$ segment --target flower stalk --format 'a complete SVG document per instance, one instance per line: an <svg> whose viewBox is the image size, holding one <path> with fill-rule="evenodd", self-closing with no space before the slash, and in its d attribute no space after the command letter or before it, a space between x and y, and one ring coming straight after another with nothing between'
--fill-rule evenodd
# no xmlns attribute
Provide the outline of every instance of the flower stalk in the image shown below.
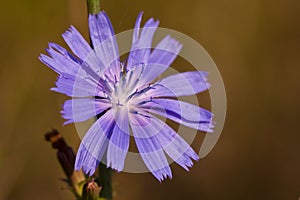
<svg viewBox="0 0 300 200"><path fill-rule="evenodd" d="M100 0L87 0L88 12L90 14L96 14L100 13Z"/></svg>
<svg viewBox="0 0 300 200"><path fill-rule="evenodd" d="M105 198L107 200L111 200L112 198L112 169L108 167L104 164L100 163L99 166L99 172L98 183L102 188L99 197ZM100 13L100 0L87 0L88 13L91 14L96 14ZM97 116L97 120L98 119L102 116ZM93 47L93 45L91 42L91 46Z"/></svg>
<svg viewBox="0 0 300 200"><path fill-rule="evenodd" d="M100 193L100 197L102 197L108 200L111 200L112 198L112 169L106 166L105 164L101 163L99 165L99 176L98 181L100 185L101 187L102 185L102 189Z"/></svg>

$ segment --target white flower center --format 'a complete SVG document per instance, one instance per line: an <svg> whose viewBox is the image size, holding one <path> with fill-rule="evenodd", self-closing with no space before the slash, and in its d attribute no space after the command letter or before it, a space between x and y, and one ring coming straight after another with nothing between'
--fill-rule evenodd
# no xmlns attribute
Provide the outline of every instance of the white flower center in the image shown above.
<svg viewBox="0 0 300 200"><path fill-rule="evenodd" d="M133 95L137 90L137 82L138 84L140 74L137 73L139 72L135 72L132 70L130 70L122 76L118 82L114 85L114 89L112 93L111 100L113 107L118 108L127 107L127 109L130 105L130 102L133 97Z"/></svg>

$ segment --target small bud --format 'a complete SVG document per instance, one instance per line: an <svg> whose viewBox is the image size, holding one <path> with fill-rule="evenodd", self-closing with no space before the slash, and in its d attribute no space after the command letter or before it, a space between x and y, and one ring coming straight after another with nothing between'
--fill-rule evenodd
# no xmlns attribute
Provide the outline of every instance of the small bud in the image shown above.
<svg viewBox="0 0 300 200"><path fill-rule="evenodd" d="M85 200L98 200L99 198L99 196L101 189L95 181L91 181L91 182L86 183L83 188L83 192L82 199Z"/></svg>

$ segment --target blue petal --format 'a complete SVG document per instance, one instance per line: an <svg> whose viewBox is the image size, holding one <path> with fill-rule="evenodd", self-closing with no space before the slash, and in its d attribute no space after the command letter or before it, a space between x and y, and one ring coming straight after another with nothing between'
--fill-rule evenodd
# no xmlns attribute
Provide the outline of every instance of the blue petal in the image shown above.
<svg viewBox="0 0 300 200"><path fill-rule="evenodd" d="M100 71L104 69L104 65L94 51L82 36L73 26L71 26L68 31L66 31L63 35L63 37L65 41L71 49L75 55L79 57L82 61L82 67L88 68L91 69L94 74L98 74L99 72ZM104 76L100 77L103 78L103 77Z"/></svg>
<svg viewBox="0 0 300 200"><path fill-rule="evenodd" d="M56 83L57 88L52 88L52 90L58 92L63 93L69 96L76 97L97 96L101 96L102 91L109 92L105 86L106 84L104 80L98 75L96 70L100 67L96 64L99 62L92 51L89 55L86 62L79 60L72 55L65 49L59 45L54 43L49 43L49 47L47 51L51 57L42 54L40 57L40 60L60 75ZM92 69L88 63L91 63L91 66L97 66L96 69Z"/></svg>
<svg viewBox="0 0 300 200"><path fill-rule="evenodd" d="M71 49L75 55L79 57L81 60L85 60L92 50L92 49L90 46L82 36L76 29L75 27L71 26L68 31L66 31L63 35L63 37L65 41Z"/></svg>
<svg viewBox="0 0 300 200"><path fill-rule="evenodd" d="M107 100L97 99L93 99L84 98L80 99L73 99L65 101L62 112L61 113L64 119L69 120L63 124L67 124L75 122L80 122L85 121L97 115L111 107L111 105Z"/></svg>
<svg viewBox="0 0 300 200"><path fill-rule="evenodd" d="M143 12L140 12L136 20L135 26L133 32L133 39L132 44L134 44L138 42L140 31L140 26L143 14Z"/></svg>
<svg viewBox="0 0 300 200"><path fill-rule="evenodd" d="M79 170L82 169L85 173L90 175L91 177L95 172L97 165L98 167L99 161L96 157L95 157L86 149L84 145L80 145L80 146L76 155L75 170Z"/></svg>
<svg viewBox="0 0 300 200"><path fill-rule="evenodd" d="M206 90L210 87L210 85L207 81L207 72L195 71L191 71L193 72L187 72L181 73L174 75L169 76L153 84L155 89L151 90L147 93L148 96L157 97L172 97L187 96L195 94L202 92Z"/></svg>
<svg viewBox="0 0 300 200"><path fill-rule="evenodd" d="M192 159L197 161L199 158L192 148L170 127L162 121L158 119L152 115L148 114L148 118L144 118L138 117L140 116L135 114L134 121L143 122L138 124L143 128L141 129L146 131L147 135L139 132L139 134L135 140L142 141L146 141L150 139L151 141L160 143L155 146L160 146L170 157L172 159L181 166L188 171L188 167L192 167L193 163ZM142 152L145 149L141 149Z"/></svg>
<svg viewBox="0 0 300 200"><path fill-rule="evenodd" d="M188 171L188 167L192 167L193 163L192 159L194 160L198 160L199 158L198 156L190 146L190 145L183 140L173 129L166 124L165 125L162 129L161 129L159 134L156 137L160 143L164 150L170 157L173 160L182 167ZM163 123L163 122L157 119L158 123Z"/></svg>
<svg viewBox="0 0 300 200"><path fill-rule="evenodd" d="M114 113L115 117L115 121L116 123L114 128L113 133L110 139L107 154L107 166L112 168L118 171L122 171L124 167L125 160L127 152L128 152L130 136L129 129L128 113L127 109L122 110L118 109L116 113Z"/></svg>
<svg viewBox="0 0 300 200"><path fill-rule="evenodd" d="M89 84L87 81L79 79L76 82L76 87L74 87L75 85L75 80L64 76L59 76L56 82L56 87L50 89L53 91L61 93L71 97L81 97L96 96L92 94L96 94L96 91L92 90L94 87L95 89L94 85Z"/></svg>
<svg viewBox="0 0 300 200"><path fill-rule="evenodd" d="M51 90L57 92L65 94L71 97L81 97L100 96L104 96L104 92L105 90L101 84L100 79L98 82L92 79L87 75L89 74L82 74L80 73L84 71L80 69L78 75L63 74L59 76L56 82L56 88L51 88Z"/></svg>
<svg viewBox="0 0 300 200"><path fill-rule="evenodd" d="M119 78L120 70L120 65L118 60L119 58L118 48L113 28L109 19L105 12L102 12L97 15L89 15L89 22L90 34L93 46L97 55L101 61L103 65L103 69L105 69L110 68L109 72L108 70L109 76L114 78L114 75L117 75L116 78Z"/></svg>
<svg viewBox="0 0 300 200"><path fill-rule="evenodd" d="M159 24L159 21L154 21L153 17L147 21L142 30L140 34L139 33L140 29L140 25L142 14L140 14L137 19L134 32L133 37L132 47L128 58L127 69L129 69L137 65L143 64L147 64L148 60L151 50L152 46L152 42L154 34Z"/></svg>
<svg viewBox="0 0 300 200"><path fill-rule="evenodd" d="M111 136L114 126L114 122L113 115L111 110L109 110L99 119L93 124L86 134L82 140L77 153L76 157L75 166L75 170L79 170L82 168L85 173L92 175L95 171L95 169L98 163L102 158L107 148L109 140Z"/></svg>
<svg viewBox="0 0 300 200"><path fill-rule="evenodd" d="M49 43L49 47L47 51L51 57L41 54L39 58L43 63L59 74L63 73L76 74L80 66L81 61L77 59L73 56L65 49L59 45L54 43Z"/></svg>
<svg viewBox="0 0 300 200"><path fill-rule="evenodd" d="M143 108L150 112L166 117L176 122L186 126L192 128L206 132L213 132L214 123L211 118L213 117L212 113L205 109L188 103L176 100L168 99L153 99L142 105L141 104L141 108Z"/></svg>
<svg viewBox="0 0 300 200"><path fill-rule="evenodd" d="M162 147L155 135L159 134L160 128L153 119L147 118L138 114L131 114L131 126L136 144L140 154L151 173L160 181L164 180L167 177L172 178L171 170L168 163Z"/></svg>
<svg viewBox="0 0 300 200"><path fill-rule="evenodd" d="M48 52L50 56L51 54L48 50L53 50L57 52L61 55L66 59L70 61L73 61L80 65L82 62L82 61L74 56L64 48L61 46L55 43L50 42L49 44L49 48L47 49L47 53Z"/></svg>
<svg viewBox="0 0 300 200"><path fill-rule="evenodd" d="M180 51L182 47L182 45L177 41L169 36L166 36L163 40L158 43L160 44L158 44L150 55L145 69L143 74L141 83L145 84L151 82L167 69L172 63L175 59Z"/></svg>

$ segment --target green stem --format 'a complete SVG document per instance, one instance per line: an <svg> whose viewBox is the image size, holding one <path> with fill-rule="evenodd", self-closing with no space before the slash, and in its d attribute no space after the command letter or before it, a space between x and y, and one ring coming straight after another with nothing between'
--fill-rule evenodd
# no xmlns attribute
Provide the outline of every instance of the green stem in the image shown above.
<svg viewBox="0 0 300 200"><path fill-rule="evenodd" d="M100 0L87 0L88 12L90 14L96 14L100 13Z"/></svg>
<svg viewBox="0 0 300 200"><path fill-rule="evenodd" d="M100 197L103 198L105 198L105 200L111 200L112 198L112 169L108 167L100 162L99 167L99 173L98 182L99 184L102 188L100 193ZM87 0L88 13L91 14L96 14L100 13L100 0ZM98 119L102 116L100 116L98 114L97 119ZM93 46L93 44L90 45Z"/></svg>
<svg viewBox="0 0 300 200"><path fill-rule="evenodd" d="M112 169L108 167L104 164L100 163L99 166L99 179L98 177L99 184L102 188L101 192L100 193L100 197L105 198L107 200L111 200L112 198Z"/></svg>

